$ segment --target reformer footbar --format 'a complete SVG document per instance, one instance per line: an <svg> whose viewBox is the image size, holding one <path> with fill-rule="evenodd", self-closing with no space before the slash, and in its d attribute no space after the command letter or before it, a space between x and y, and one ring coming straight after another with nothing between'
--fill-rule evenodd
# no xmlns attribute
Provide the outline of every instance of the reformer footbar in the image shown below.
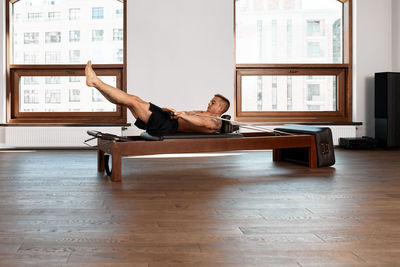
<svg viewBox="0 0 400 267"><path fill-rule="evenodd" d="M92 130L88 130L87 133L89 135L94 136L84 141L84 144L89 145L87 146L94 147L87 143L87 142L97 138L101 138L105 140L114 141L124 142L128 142L132 141L128 139L123 137L111 134L99 132L99 131Z"/></svg>

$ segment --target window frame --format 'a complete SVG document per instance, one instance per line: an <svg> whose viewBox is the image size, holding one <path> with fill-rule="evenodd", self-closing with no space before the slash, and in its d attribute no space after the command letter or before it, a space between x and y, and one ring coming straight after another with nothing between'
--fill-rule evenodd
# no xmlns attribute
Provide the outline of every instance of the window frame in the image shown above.
<svg viewBox="0 0 400 267"><path fill-rule="evenodd" d="M59 64L55 65L49 64L11 64L11 60L10 15L10 5L20 0L5 0L6 24L6 124L31 124L38 125L42 124L49 125L127 125L127 111L125 107L118 105L115 112L23 112L19 111L19 77L24 76L84 76L85 65L81 64ZM127 34L126 30L127 26L127 1L121 0L115 0L123 3L123 64L96 64L92 66L99 76L117 76L117 87L126 93L126 76Z"/></svg>
<svg viewBox="0 0 400 267"><path fill-rule="evenodd" d="M352 123L352 0L336 0L343 3L343 64L244 64L236 64L236 0L234 0L234 45L235 67L235 119L239 121L248 122L264 122L272 124L278 124L291 122L298 123L325 124L345 124ZM336 103L337 107L337 111L242 111L242 96L241 77L244 75L251 75L258 76L267 75L276 76L283 75L287 76L302 75L335 75L337 78L337 99Z"/></svg>

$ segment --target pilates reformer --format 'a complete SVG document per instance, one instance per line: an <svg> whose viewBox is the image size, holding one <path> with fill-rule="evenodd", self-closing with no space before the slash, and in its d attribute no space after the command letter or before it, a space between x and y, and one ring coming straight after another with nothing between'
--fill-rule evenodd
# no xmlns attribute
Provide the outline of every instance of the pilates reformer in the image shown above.
<svg viewBox="0 0 400 267"><path fill-rule="evenodd" d="M272 131L249 124L242 124L230 120L230 116L226 115L220 118L222 121L222 126L219 132L213 134L195 133L180 133L169 135L151 135L145 132L138 136L130 136L124 137L100 132L92 130L86 133L94 137L85 141L97 138L97 168L99 172L106 173L115 182L121 181L122 169L122 157L162 154L193 153L214 152L248 150L260 150L273 149L273 161L288 161L300 164L307 165L311 168L330 166L335 163L334 151L331 130L325 127L319 127L299 125L287 125L277 128ZM260 132L251 132L239 133L239 127L258 130ZM111 157L111 169L108 165Z"/></svg>

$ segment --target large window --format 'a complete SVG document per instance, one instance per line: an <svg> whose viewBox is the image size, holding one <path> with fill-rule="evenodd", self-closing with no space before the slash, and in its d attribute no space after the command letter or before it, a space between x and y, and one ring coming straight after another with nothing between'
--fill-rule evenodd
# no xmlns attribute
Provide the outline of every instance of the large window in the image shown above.
<svg viewBox="0 0 400 267"><path fill-rule="evenodd" d="M351 0L235 0L236 96L236 116L238 120L247 121L262 121L275 123L284 122L346 123L352 120L351 111Z"/></svg>
<svg viewBox="0 0 400 267"><path fill-rule="evenodd" d="M6 4L7 34L7 103L7 123L79 123L107 123L120 124L126 123L126 110L109 102L97 90L87 87L85 83L84 70L87 60L92 60L96 72L106 82L125 91L125 39L126 17L125 19L126 2L119 0L105 0L97 1L85 0L51 1L33 0L8 0Z"/></svg>

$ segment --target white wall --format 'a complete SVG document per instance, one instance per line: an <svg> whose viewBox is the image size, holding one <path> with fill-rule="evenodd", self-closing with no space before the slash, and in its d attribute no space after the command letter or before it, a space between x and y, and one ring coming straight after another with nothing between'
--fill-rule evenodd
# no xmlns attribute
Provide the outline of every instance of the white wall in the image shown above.
<svg viewBox="0 0 400 267"><path fill-rule="evenodd" d="M362 122L363 126L359 128L357 135L362 136L362 135L375 136L374 111L374 73L392 71L392 0L354 0L354 16L353 49L354 47L353 74L354 79L353 90L353 121Z"/></svg>
<svg viewBox="0 0 400 267"><path fill-rule="evenodd" d="M233 22L233 0L168 0L136 0L128 2L128 55L127 59L128 83L128 92L139 96L146 100L161 106L172 107L178 110L188 110L192 109L205 110L209 101L215 93L221 93L230 99L233 103L234 99ZM128 121L133 122L134 118L129 114ZM229 113L233 114L233 104Z"/></svg>
<svg viewBox="0 0 400 267"><path fill-rule="evenodd" d="M393 44L392 48L393 54L393 71L396 72L400 72L400 1L398 0L392 0L392 22L393 40Z"/></svg>

